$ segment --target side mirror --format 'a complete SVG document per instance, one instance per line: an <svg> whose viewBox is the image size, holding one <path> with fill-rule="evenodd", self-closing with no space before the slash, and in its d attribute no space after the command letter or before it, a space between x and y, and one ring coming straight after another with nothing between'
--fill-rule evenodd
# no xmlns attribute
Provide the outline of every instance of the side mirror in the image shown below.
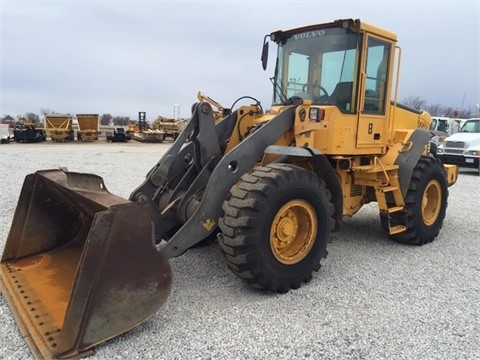
<svg viewBox="0 0 480 360"><path fill-rule="evenodd" d="M263 70L266 70L268 61L269 44L267 41L267 36L269 35L266 35L264 39L264 43L263 44L261 58L262 66Z"/></svg>

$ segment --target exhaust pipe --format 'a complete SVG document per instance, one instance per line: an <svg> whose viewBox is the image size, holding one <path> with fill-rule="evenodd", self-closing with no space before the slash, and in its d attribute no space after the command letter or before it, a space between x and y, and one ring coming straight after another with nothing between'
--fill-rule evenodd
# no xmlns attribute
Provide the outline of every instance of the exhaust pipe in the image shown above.
<svg viewBox="0 0 480 360"><path fill-rule="evenodd" d="M95 175L76 173L59 170L41 170L26 177L0 264L0 287L35 358L56 358L83 357L92 354L96 345L127 331L146 320L158 310L167 299L171 286L171 270L167 260L158 251L154 244L150 212L145 203L131 202L108 192L101 177Z"/></svg>

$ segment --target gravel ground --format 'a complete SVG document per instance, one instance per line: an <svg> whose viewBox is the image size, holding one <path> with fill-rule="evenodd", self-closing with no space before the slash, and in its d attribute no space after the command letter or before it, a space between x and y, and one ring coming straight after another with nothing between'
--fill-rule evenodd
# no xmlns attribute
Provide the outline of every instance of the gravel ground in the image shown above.
<svg viewBox="0 0 480 360"><path fill-rule="evenodd" d="M163 308L147 322L131 331L97 347L97 353L90 359L295 359L299 358L326 359L480 359L480 237L479 194L480 178L477 172L461 171L457 184L450 188L449 206L442 231L433 243L420 247L405 246L392 242L381 232L376 204L365 206L352 219L346 219L342 230L329 246L329 256L323 262L323 266L310 283L285 295L265 293L252 289L234 276L227 268L215 243L190 250L185 254L170 261L174 278L172 293ZM0 166L1 172L0 245L3 250L24 177L35 170L67 166L71 171L90 172L102 176L108 189L113 193L125 197L138 185L167 148L169 144L111 143L100 141L96 143L55 144L50 142L38 144L8 144L0 146ZM2 294L0 298L0 359L31 359L31 354L21 335Z"/></svg>

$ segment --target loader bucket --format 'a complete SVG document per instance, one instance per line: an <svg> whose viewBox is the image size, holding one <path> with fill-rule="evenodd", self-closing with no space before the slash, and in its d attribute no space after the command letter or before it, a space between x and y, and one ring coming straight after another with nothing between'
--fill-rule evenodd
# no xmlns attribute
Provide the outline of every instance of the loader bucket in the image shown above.
<svg viewBox="0 0 480 360"><path fill-rule="evenodd" d="M0 264L0 283L1 289L32 352L36 358L64 358L89 356L94 350L94 346L126 331L139 324L155 313L168 297L171 285L171 272L168 262L157 250L152 239L152 228L149 208L143 203L131 202L108 192L101 178L95 175L67 172L59 170L44 170L28 175L25 180Z"/></svg>

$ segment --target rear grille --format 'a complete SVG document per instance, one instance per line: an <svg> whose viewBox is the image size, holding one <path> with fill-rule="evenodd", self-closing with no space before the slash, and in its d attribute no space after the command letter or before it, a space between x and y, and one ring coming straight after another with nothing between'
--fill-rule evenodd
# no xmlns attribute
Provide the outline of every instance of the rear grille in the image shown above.
<svg viewBox="0 0 480 360"><path fill-rule="evenodd" d="M350 191L350 195L351 197L355 196L359 196L362 195L362 186L360 185L352 185Z"/></svg>
<svg viewBox="0 0 480 360"><path fill-rule="evenodd" d="M466 148L466 146L465 142L455 141L447 141L445 145L445 148L462 148L460 149Z"/></svg>

